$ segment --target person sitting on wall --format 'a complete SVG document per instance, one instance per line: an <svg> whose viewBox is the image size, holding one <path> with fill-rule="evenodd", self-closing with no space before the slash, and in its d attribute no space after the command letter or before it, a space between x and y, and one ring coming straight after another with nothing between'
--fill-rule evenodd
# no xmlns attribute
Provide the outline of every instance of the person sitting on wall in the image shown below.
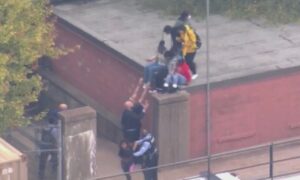
<svg viewBox="0 0 300 180"><path fill-rule="evenodd" d="M132 95L124 104L125 109L122 114L121 121L124 139L130 142L133 142L138 139L140 135L141 121L144 116L149 104L147 101L144 104L143 102L145 98L145 96L148 90L147 88L144 89L139 100L137 102L136 100L138 91L139 91L141 84L142 86L143 79L140 79L139 82Z"/></svg>
<svg viewBox="0 0 300 180"><path fill-rule="evenodd" d="M165 65L161 68L154 72L152 82L152 89L156 90L154 92L158 91L163 93L165 89L164 86L165 79L169 73L171 68L172 64L176 64L176 63L178 60L178 56L175 56L173 52L171 51L166 51L164 54L164 61Z"/></svg>
<svg viewBox="0 0 300 180"><path fill-rule="evenodd" d="M192 73L191 75L190 69L186 62L182 57L182 55L177 62L177 66L176 71L180 74L185 77L186 81L187 86L191 81L191 79Z"/></svg>
<svg viewBox="0 0 300 180"><path fill-rule="evenodd" d="M182 74L178 73L178 68L176 64L173 64L173 66L171 70L171 73L169 73L165 80L164 87L168 89L167 91L171 93L174 92L175 92L182 87L182 86L187 85L187 81L185 77Z"/></svg>
<svg viewBox="0 0 300 180"><path fill-rule="evenodd" d="M157 55L145 60L149 63L145 66L144 71L144 88L153 86L153 78L154 74L161 70L165 68L166 64L165 60L164 55L166 51L165 43L162 39L162 41L160 41L158 46L157 49Z"/></svg>

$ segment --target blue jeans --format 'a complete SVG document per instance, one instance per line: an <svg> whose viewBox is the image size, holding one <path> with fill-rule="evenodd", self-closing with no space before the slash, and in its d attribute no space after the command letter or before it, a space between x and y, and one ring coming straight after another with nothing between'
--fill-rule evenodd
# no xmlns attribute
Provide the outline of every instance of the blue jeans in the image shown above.
<svg viewBox="0 0 300 180"><path fill-rule="evenodd" d="M152 81L153 74L158 71L161 67L162 67L164 66L158 63L159 62L155 62L150 64L146 66L145 65L144 74L144 83L148 83Z"/></svg>
<svg viewBox="0 0 300 180"><path fill-rule="evenodd" d="M186 78L182 75L178 73L174 73L176 74L169 74L165 80L166 83L171 84L175 84L179 86L185 85L186 83Z"/></svg>

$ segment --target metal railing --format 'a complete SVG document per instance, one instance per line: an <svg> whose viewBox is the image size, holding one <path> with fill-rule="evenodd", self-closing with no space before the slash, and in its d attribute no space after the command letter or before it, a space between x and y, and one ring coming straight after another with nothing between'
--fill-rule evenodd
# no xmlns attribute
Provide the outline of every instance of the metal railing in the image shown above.
<svg viewBox="0 0 300 180"><path fill-rule="evenodd" d="M287 148L287 146L297 143L300 145L300 137L295 138L282 141L278 141L264 144L247 148L222 153L214 154L209 157L206 156L173 163L166 164L160 165L156 167L138 170L130 173L120 173L108 176L102 177L94 177L89 180L97 180L112 179L129 174L133 175L135 174L139 174L146 170L159 169L157 170L161 171L166 168L173 168L185 166L186 167L192 164L199 163L205 163L209 164L208 161L212 161L220 159L225 157L230 159L232 157L244 154L245 153L250 153L254 151L259 151L263 150L268 149L268 161L264 162L256 163L254 164L230 169L230 168L219 171L214 171L211 169L212 173L216 174L220 173L229 172L234 172L244 170L250 170L253 168L264 166L268 166L268 172L265 174L269 174L265 177L260 178L256 178L260 180L270 179L272 180L276 178L293 174L299 173L300 171L291 172L278 174L275 174L274 167L276 163L286 162L298 159L300 159L300 151L299 155L281 159L275 160L274 151L275 146L285 146L283 148ZM193 174L190 175L193 176ZM206 178L209 179L209 177Z"/></svg>
<svg viewBox="0 0 300 180"><path fill-rule="evenodd" d="M56 139L57 143L54 147L49 147L42 145L41 136L43 129L50 127L49 125L41 123L35 124L31 124L27 126L18 128L14 128L9 130L2 136L5 140L16 148L22 153L26 155L26 159L28 166L28 179L33 180L40 180L41 171L43 171L44 180L59 180L63 179L62 176L63 167L62 166L62 135L61 131L62 127L61 121L58 121L58 125L52 125L51 127L57 129L57 135ZM42 170L41 166L45 165L45 169ZM51 171L50 165L54 166ZM44 156L44 160L41 160L42 156ZM55 166L51 165L55 163Z"/></svg>

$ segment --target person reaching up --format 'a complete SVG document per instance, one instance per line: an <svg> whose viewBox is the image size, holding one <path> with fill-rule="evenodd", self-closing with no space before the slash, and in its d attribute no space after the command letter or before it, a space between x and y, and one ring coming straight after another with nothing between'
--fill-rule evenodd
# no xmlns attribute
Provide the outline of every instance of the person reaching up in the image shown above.
<svg viewBox="0 0 300 180"><path fill-rule="evenodd" d="M140 135L141 121L144 116L147 109L149 105L148 102L143 103L146 94L148 89L144 89L139 100L137 101L136 102L137 96L137 94L142 84L143 80L141 79L140 79L138 84L134 91L132 96L127 100L124 103L125 110L123 111L121 119L121 123L123 132L124 139L130 142L133 142L138 139Z"/></svg>

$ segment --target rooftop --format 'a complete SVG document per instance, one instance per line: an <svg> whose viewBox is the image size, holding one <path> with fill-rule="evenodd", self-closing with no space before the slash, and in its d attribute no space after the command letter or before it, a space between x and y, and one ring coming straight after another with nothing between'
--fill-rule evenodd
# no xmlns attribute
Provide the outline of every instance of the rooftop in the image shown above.
<svg viewBox="0 0 300 180"><path fill-rule="evenodd" d="M295 24L276 26L270 26L257 20L248 21L232 20L228 18L217 15L211 15L209 20L210 26L210 80L214 82L238 78L260 73L293 67L300 66L300 26ZM88 33L131 59L139 64L146 65L145 59L154 55L158 43L162 36L162 30L165 25L173 25L177 17L173 16L167 16L162 13L144 8L137 4L137 0L94 0L87 3L72 2L55 6L55 14L82 30ZM203 84L206 80L206 28L205 19L195 21L194 16L193 26L201 36L203 42L203 46L197 54L195 61L197 62L199 78L194 81L192 85Z"/></svg>

